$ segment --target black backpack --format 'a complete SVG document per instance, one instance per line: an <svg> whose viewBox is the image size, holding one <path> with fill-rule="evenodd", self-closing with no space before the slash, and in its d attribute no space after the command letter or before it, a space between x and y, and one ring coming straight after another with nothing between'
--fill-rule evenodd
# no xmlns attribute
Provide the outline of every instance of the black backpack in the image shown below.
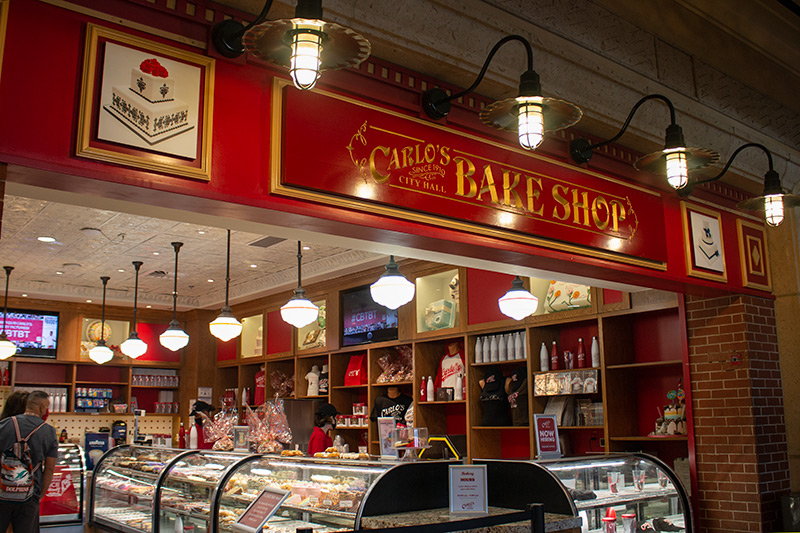
<svg viewBox="0 0 800 533"><path fill-rule="evenodd" d="M28 442L32 435L45 425L44 422L35 428L24 438L21 435L17 419L16 415L11 419L16 431L16 442L0 454L0 501L15 502L27 501L33 494L35 486L34 475L42 463L33 464L31 457L31 451Z"/></svg>

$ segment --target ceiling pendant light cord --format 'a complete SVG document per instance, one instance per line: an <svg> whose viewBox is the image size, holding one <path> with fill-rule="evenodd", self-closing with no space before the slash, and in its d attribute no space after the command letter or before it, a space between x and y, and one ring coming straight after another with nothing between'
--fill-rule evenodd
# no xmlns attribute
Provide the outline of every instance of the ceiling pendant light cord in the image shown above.
<svg viewBox="0 0 800 533"><path fill-rule="evenodd" d="M99 344L105 345L105 333L104 329L105 317L106 291L107 283L111 278L108 276L101 276L101 280L103 283L103 298L102 303L101 326L101 330L100 334L101 338Z"/></svg>
<svg viewBox="0 0 800 533"><path fill-rule="evenodd" d="M138 280L140 268L144 262L138 261L133 261L132 263L135 269L135 288L134 299L133 322L133 331L136 331L137 318L138 296Z"/></svg>
<svg viewBox="0 0 800 533"><path fill-rule="evenodd" d="M229 308L229 294L230 272L230 253L231 235L231 231L229 228L227 231L227 239L226 268L225 301L224 308Z"/></svg>
<svg viewBox="0 0 800 533"><path fill-rule="evenodd" d="M302 288L301 281L301 266L302 262L301 243L299 240L297 245L298 253L297 251L298 271L298 288Z"/></svg>
<svg viewBox="0 0 800 533"><path fill-rule="evenodd" d="M177 295L177 286L178 264L178 259L179 251L183 243L177 242L173 242L172 245L175 251L175 261L174 276L173 299L173 322L177 321L176 317Z"/></svg>
<svg viewBox="0 0 800 533"><path fill-rule="evenodd" d="M3 266L6 273L6 281L4 301L3 329L1 333L5 333L6 322L7 318L7 304L10 274L14 267L10 266Z"/></svg>

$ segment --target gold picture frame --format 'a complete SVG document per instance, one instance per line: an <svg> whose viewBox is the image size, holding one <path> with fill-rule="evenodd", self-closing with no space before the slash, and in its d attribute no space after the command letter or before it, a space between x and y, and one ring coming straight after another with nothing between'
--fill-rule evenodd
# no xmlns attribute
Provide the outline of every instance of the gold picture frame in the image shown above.
<svg viewBox="0 0 800 533"><path fill-rule="evenodd" d="M742 276L742 283L744 287L759 289L772 291L770 269L765 228L760 225L741 219L737 219L737 231L740 261Z"/></svg>
<svg viewBox="0 0 800 533"><path fill-rule="evenodd" d="M87 24L76 155L105 162L161 173L205 180L210 179L215 59L93 24Z"/></svg>
<svg viewBox="0 0 800 533"><path fill-rule="evenodd" d="M2 65L4 54L4 47L6 35L6 29L7 25L9 4L10 0L0 0L0 80L2 75Z"/></svg>
<svg viewBox="0 0 800 533"><path fill-rule="evenodd" d="M721 216L720 212L681 201L681 206L684 234L684 244L686 261L687 275L715 281L727 282L727 274Z"/></svg>

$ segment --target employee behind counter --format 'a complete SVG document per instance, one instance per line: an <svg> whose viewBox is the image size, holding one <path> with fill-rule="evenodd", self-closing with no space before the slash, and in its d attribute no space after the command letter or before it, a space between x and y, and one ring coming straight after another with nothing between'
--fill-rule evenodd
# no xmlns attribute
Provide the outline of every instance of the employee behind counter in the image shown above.
<svg viewBox="0 0 800 533"><path fill-rule="evenodd" d="M214 442L205 442L203 428L204 422L203 418L198 413L205 413L210 419L215 409L214 406L204 401L196 401L189 415L194 417L194 425L190 431L189 444L189 448L206 449L212 449ZM196 446L194 446L193 439L191 435L191 431L196 431Z"/></svg>

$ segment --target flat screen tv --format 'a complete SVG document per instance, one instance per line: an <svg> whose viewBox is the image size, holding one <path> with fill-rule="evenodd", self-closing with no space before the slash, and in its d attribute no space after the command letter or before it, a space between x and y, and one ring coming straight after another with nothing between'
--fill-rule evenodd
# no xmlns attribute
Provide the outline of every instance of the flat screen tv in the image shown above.
<svg viewBox="0 0 800 533"><path fill-rule="evenodd" d="M5 331L9 340L17 345L17 355L22 356L48 358L56 359L58 332L59 314L55 312L17 309L9 309L5 324ZM3 319L3 313L0 309L0 327L2 327Z"/></svg>
<svg viewBox="0 0 800 533"><path fill-rule="evenodd" d="M375 342L397 340L398 336L398 327L397 310L392 310L373 302L368 285L341 292L341 300L343 335L342 346L350 346Z"/></svg>

